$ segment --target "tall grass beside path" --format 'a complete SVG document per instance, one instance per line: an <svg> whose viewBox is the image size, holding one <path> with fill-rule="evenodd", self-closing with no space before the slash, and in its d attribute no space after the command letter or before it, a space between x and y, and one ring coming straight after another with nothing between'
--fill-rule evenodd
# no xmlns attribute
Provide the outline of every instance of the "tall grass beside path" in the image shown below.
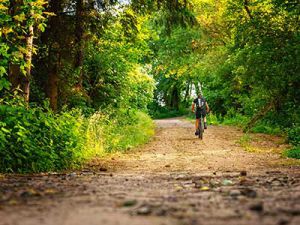
<svg viewBox="0 0 300 225"><path fill-rule="evenodd" d="M102 156L107 153L118 151L124 151L143 143L147 142L154 133L154 126L152 121L149 116L142 112L133 110L121 112L114 111L110 114L103 112L98 112L87 118L83 116L79 110L68 111L56 114L38 107L28 109L23 106L0 105L0 172L8 173L10 172L25 173L38 172L57 171L72 168L77 168L93 158Z"/></svg>

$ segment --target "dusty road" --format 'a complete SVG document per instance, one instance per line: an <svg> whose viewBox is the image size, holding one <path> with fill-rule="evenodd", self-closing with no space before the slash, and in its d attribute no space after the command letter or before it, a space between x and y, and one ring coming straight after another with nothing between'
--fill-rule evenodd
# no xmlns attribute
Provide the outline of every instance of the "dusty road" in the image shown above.
<svg viewBox="0 0 300 225"><path fill-rule="evenodd" d="M213 225L224 224L228 225L259 224L293 225L300 224L300 178L299 161L281 158L280 152L287 147L280 138L263 135L244 136L240 130L231 127L211 126L205 133L203 142L193 136L193 124L179 119L157 120L157 132L152 141L146 145L134 150L127 154L120 154L96 161L84 170L65 174L43 174L32 176L0 176L0 225L35 225L39 224L52 225L155 225L194 225L209 224Z"/></svg>

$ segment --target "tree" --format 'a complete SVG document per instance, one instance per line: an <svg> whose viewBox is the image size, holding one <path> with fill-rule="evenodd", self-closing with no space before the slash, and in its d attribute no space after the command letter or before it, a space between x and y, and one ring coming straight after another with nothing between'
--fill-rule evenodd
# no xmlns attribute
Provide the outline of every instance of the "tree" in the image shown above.
<svg viewBox="0 0 300 225"><path fill-rule="evenodd" d="M44 15L44 7L46 3L44 0L33 0L29 1L17 0L12 0L9 5L7 4L3 6L6 7L6 18L4 21L4 29L8 31L2 35L4 35L3 42L6 43L9 48L8 52L10 52L8 73L8 77L11 84L11 88L14 89L20 88L26 102L29 102L31 70L32 60L32 55L35 50L33 44L35 29L44 30L44 23L46 19Z"/></svg>

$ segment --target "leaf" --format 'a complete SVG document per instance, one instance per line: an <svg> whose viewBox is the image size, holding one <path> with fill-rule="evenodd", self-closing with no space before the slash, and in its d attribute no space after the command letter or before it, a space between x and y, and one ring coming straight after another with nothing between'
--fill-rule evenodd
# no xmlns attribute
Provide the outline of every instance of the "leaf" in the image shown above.
<svg viewBox="0 0 300 225"><path fill-rule="evenodd" d="M9 8L1 4L0 5L0 11L7 11L8 9Z"/></svg>
<svg viewBox="0 0 300 225"><path fill-rule="evenodd" d="M16 21L22 22L26 20L26 17L24 13L22 13L13 17Z"/></svg>
<svg viewBox="0 0 300 225"><path fill-rule="evenodd" d="M0 81L0 91L4 89L8 89L7 90L9 89L11 85L9 81L4 78L1 78Z"/></svg>
<svg viewBox="0 0 300 225"><path fill-rule="evenodd" d="M0 77L2 77L5 73L6 75L6 69L2 66L0 66ZM0 82L1 82L1 81L0 80Z"/></svg>
<svg viewBox="0 0 300 225"><path fill-rule="evenodd" d="M3 127L2 126L1 130L6 133L10 133L10 130L7 129Z"/></svg>
<svg viewBox="0 0 300 225"><path fill-rule="evenodd" d="M46 24L42 23L38 25L38 29L43 32L45 31Z"/></svg>

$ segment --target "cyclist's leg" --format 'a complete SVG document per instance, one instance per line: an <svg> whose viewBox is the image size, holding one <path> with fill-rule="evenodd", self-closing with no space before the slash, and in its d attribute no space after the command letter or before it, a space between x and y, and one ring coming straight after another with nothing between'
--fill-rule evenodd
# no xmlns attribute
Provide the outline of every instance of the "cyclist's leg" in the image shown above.
<svg viewBox="0 0 300 225"><path fill-rule="evenodd" d="M204 129L207 129L207 124L206 111L204 110L203 109L202 113L204 125Z"/></svg>
<svg viewBox="0 0 300 225"><path fill-rule="evenodd" d="M198 135L199 119L200 121L201 115L198 110L197 112L196 110L195 117L196 115L195 127L195 131L196 129L195 135Z"/></svg>
<svg viewBox="0 0 300 225"><path fill-rule="evenodd" d="M199 120L201 120L196 118L195 127L196 131L197 130L199 125Z"/></svg>
<svg viewBox="0 0 300 225"><path fill-rule="evenodd" d="M196 119L195 126L195 135L198 135L199 131L198 132L199 123L200 119Z"/></svg>

